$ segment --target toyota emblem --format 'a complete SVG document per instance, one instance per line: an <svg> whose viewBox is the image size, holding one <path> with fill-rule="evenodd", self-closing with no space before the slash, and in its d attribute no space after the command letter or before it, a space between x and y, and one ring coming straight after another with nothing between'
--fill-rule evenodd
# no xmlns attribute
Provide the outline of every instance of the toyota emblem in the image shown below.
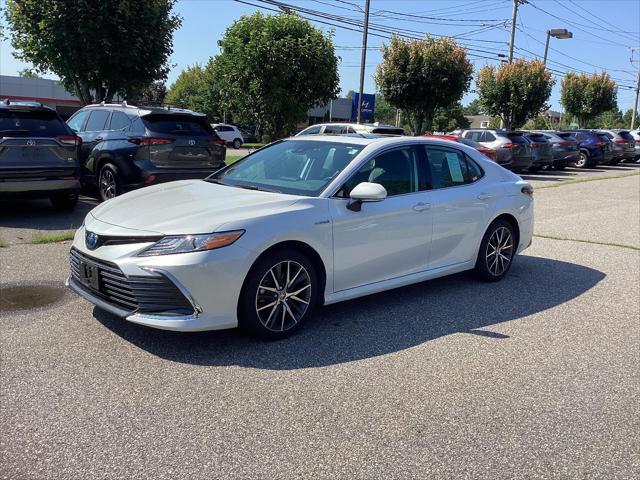
<svg viewBox="0 0 640 480"><path fill-rule="evenodd" d="M86 232L85 239L85 243L88 249L93 250L97 248L99 243L99 239L98 235L93 232Z"/></svg>
<svg viewBox="0 0 640 480"><path fill-rule="evenodd" d="M27 140L26 143L27 146L35 146L37 141L29 139L31 140Z"/></svg>
<svg viewBox="0 0 640 480"><path fill-rule="evenodd" d="M194 140L189 140L188 142L190 146L194 146L196 143L196 141Z"/></svg>

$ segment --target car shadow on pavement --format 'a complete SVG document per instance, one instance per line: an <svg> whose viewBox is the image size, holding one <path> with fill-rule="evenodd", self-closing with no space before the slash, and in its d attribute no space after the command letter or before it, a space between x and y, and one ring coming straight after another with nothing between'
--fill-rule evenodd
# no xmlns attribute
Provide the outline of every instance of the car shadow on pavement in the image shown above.
<svg viewBox="0 0 640 480"><path fill-rule="evenodd" d="M605 277L604 273L584 266L540 257L518 256L505 280L495 283L476 282L469 274L460 274L320 308L312 319L295 335L285 340L270 342L247 337L236 330L193 333L181 333L156 330L133 324L96 308L93 314L103 325L127 341L161 358L172 361L207 366L221 366L234 365L259 369L282 370L321 367L375 357L407 349L440 337L457 333L480 335L491 341L505 341L509 335L491 331L489 327L510 321L530 321L526 317L569 301L587 292Z"/></svg>
<svg viewBox="0 0 640 480"><path fill-rule="evenodd" d="M6 227L37 230L57 230L74 229L80 227L87 213L97 205L98 201L92 198L81 196L75 209L71 211L59 211L53 208L48 199L18 200L6 200L0 201L0 227Z"/></svg>

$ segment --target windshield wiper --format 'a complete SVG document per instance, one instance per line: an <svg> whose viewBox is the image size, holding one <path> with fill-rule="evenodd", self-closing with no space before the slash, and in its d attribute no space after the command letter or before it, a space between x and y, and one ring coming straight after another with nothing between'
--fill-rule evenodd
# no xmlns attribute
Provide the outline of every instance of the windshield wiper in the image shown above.
<svg viewBox="0 0 640 480"><path fill-rule="evenodd" d="M234 186L245 189L251 190L268 192L273 193L281 193L281 192L277 190L260 187L254 185L242 184L235 184L237 185L232 185Z"/></svg>

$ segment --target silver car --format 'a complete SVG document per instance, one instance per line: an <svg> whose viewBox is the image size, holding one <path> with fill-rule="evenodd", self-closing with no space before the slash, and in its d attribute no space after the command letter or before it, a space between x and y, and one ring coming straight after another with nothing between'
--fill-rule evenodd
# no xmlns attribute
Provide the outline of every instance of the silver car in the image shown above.
<svg viewBox="0 0 640 480"><path fill-rule="evenodd" d="M495 150L497 155L497 163L504 167L515 171L528 169L532 166L533 160L531 142L524 137L522 132L490 129L472 129L468 130L463 130L461 134L462 137L479 143L484 146Z"/></svg>

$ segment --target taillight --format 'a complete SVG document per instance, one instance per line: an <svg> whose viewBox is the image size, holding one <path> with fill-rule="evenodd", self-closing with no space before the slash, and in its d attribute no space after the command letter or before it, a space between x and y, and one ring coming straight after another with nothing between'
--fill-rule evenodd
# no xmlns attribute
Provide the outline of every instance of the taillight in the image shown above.
<svg viewBox="0 0 640 480"><path fill-rule="evenodd" d="M595 143L597 144L595 145L603 146L607 143L603 141L599 141Z"/></svg>
<svg viewBox="0 0 640 480"><path fill-rule="evenodd" d="M216 140L211 140L210 139L209 144L216 145L221 145L225 146L226 144L226 142L224 140L220 139L214 139Z"/></svg>
<svg viewBox="0 0 640 480"><path fill-rule="evenodd" d="M575 143L577 142L567 141L562 141L558 142L559 145L570 146L577 144Z"/></svg>
<svg viewBox="0 0 640 480"><path fill-rule="evenodd" d="M504 148L510 148L508 149L517 148L518 146L518 144L512 143L508 143L503 145Z"/></svg>
<svg viewBox="0 0 640 480"><path fill-rule="evenodd" d="M539 144L533 143L531 145L532 148L539 148L543 145Z"/></svg>
<svg viewBox="0 0 640 480"><path fill-rule="evenodd" d="M80 137L76 136L57 136L56 139L59 142L67 146L79 146L82 144L82 140Z"/></svg>
<svg viewBox="0 0 640 480"><path fill-rule="evenodd" d="M175 142L175 139L164 138L150 137L143 137L141 138L131 138L127 140L130 142L141 146L160 145L169 144Z"/></svg>
<svg viewBox="0 0 640 480"><path fill-rule="evenodd" d="M626 144L627 142L626 140L620 139L615 139L615 143L618 144Z"/></svg>

